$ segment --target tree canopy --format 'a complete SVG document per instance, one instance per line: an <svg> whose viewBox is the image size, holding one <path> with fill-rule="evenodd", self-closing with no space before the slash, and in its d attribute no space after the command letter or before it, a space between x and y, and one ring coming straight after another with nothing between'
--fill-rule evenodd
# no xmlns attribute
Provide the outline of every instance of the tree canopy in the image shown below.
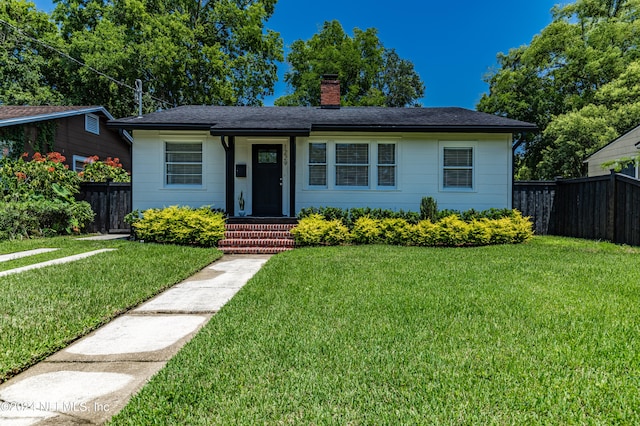
<svg viewBox="0 0 640 426"><path fill-rule="evenodd" d="M56 90L57 73L56 68L60 62L57 54L38 43L35 39L45 41L54 46L60 46L62 41L55 26L50 20L48 14L36 11L32 3L12 0L3 0L0 4L0 17L5 23L0 22L0 80L0 104L25 104L34 105L55 104L62 101L62 94ZM21 28L20 33L13 28Z"/></svg>
<svg viewBox="0 0 640 426"><path fill-rule="evenodd" d="M397 107L415 105L424 94L424 85L411 62L401 58L394 49L386 49L379 39L375 27L366 30L354 29L352 37L346 34L340 23L334 20L325 22L321 30L307 41L297 40L292 43L287 59L290 68L285 75L285 80L290 89L290 93L277 99L274 104L282 106L300 105L305 106L315 106L320 104L320 79L323 74L337 74L341 84L342 105L351 106L382 106Z"/></svg>
<svg viewBox="0 0 640 426"><path fill-rule="evenodd" d="M30 44L25 45L25 38L6 26L2 30L15 40L3 39L3 56L15 56L14 61L29 61L27 69L0 82L0 103L11 103L62 102L70 104L102 104L115 116L131 115L136 109L132 90L136 79L142 79L146 111L184 104L241 105L260 105L264 97L272 94L277 75L277 62L283 60L283 44L279 34L265 28L265 24L274 11L276 0L57 0L51 23L47 15L35 10L33 4L22 0L3 0L0 19L11 20L29 36L46 40L88 66L84 66L52 53L44 55L45 49L39 46L37 54L29 55ZM16 85L27 94L19 99L8 95ZM21 48L26 54L12 52L11 43ZM124 82L126 86L118 85L115 80Z"/></svg>
<svg viewBox="0 0 640 426"><path fill-rule="evenodd" d="M483 96L478 105L478 110L536 123L542 131L538 134L525 136L524 152L519 155L517 177L526 179L582 176L585 171L584 158L624 132L640 124L640 49L640 0L578 0L574 3L553 7L552 22L526 46L518 47L498 56L499 68L488 76L489 94Z"/></svg>

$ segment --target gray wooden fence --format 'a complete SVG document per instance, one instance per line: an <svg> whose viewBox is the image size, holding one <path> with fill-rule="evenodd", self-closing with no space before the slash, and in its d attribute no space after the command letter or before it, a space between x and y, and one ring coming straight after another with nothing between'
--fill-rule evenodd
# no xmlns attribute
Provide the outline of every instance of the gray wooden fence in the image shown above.
<svg viewBox="0 0 640 426"><path fill-rule="evenodd" d="M93 223L89 225L86 231L93 233L130 233L130 226L124 222L124 217L132 211L131 192L131 183L123 183L107 182L105 183L81 183L80 192L76 197L79 201L87 201L91 206L95 214L95 218Z"/></svg>
<svg viewBox="0 0 640 426"><path fill-rule="evenodd" d="M514 183L513 207L521 211L523 215L531 217L537 234L544 234L610 241L630 245L640 245L640 181L619 174L611 173L611 175L587 178L557 180L552 182L537 182L527 181Z"/></svg>

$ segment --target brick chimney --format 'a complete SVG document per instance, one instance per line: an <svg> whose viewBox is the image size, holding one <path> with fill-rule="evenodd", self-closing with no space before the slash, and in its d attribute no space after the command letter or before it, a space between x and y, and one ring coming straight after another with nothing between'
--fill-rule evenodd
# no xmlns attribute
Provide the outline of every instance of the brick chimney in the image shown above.
<svg viewBox="0 0 640 426"><path fill-rule="evenodd" d="M337 74L323 74L321 82L321 97L320 104L321 108L330 109L340 109L340 83Z"/></svg>

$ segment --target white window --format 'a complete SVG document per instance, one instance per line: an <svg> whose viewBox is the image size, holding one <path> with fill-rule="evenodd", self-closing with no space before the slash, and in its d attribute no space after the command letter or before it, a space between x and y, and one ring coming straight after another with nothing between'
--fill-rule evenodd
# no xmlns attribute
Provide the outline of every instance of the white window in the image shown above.
<svg viewBox="0 0 640 426"><path fill-rule="evenodd" d="M396 187L396 148L395 144L389 143L381 143L377 145L378 153L377 169L378 181L378 186L383 187Z"/></svg>
<svg viewBox="0 0 640 426"><path fill-rule="evenodd" d="M397 188L397 144L393 142L379 142L375 141L359 142L340 142L328 141L326 142L311 142L307 144L306 186L310 189L335 188L346 189L351 188L361 190L365 189L378 190L391 190Z"/></svg>
<svg viewBox="0 0 640 426"><path fill-rule="evenodd" d="M202 151L203 145L200 143L165 142L165 185L202 185Z"/></svg>
<svg viewBox="0 0 640 426"><path fill-rule="evenodd" d="M98 135L100 134L99 118L97 115L91 114L85 114L85 130L88 132Z"/></svg>
<svg viewBox="0 0 640 426"><path fill-rule="evenodd" d="M0 140L0 158L7 157L9 157L13 152L12 146L12 142L8 141L4 141Z"/></svg>
<svg viewBox="0 0 640 426"><path fill-rule="evenodd" d="M85 165L88 158L83 156L73 155L73 171L78 172L80 172L84 170Z"/></svg>
<svg viewBox="0 0 640 426"><path fill-rule="evenodd" d="M363 143L338 143L336 146L335 160L336 166L336 186L365 187L369 187L369 144Z"/></svg>
<svg viewBox="0 0 640 426"><path fill-rule="evenodd" d="M622 174L633 178L638 179L638 169L637 164L633 163L631 163L627 165L619 172Z"/></svg>
<svg viewBox="0 0 640 426"><path fill-rule="evenodd" d="M309 186L327 186L327 143L310 143L309 146Z"/></svg>
<svg viewBox="0 0 640 426"><path fill-rule="evenodd" d="M441 182L443 190L451 190L462 189L471 190L474 186L473 177L474 173L473 166L473 147L452 147L448 146L443 148L442 153L442 180Z"/></svg>

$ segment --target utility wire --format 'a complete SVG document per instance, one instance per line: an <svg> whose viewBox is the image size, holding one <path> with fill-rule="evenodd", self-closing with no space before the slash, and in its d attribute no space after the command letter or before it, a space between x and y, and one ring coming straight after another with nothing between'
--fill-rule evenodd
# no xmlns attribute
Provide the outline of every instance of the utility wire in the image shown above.
<svg viewBox="0 0 640 426"><path fill-rule="evenodd" d="M139 90L128 84L118 80L96 69L60 50L47 44L40 40L26 34L19 28L0 18L0 23L12 29L22 37L39 44L48 49L53 51L67 59L89 69L93 72L119 85L134 91L135 93ZM171 103L169 102L149 94L152 99L165 104L171 105Z"/></svg>

